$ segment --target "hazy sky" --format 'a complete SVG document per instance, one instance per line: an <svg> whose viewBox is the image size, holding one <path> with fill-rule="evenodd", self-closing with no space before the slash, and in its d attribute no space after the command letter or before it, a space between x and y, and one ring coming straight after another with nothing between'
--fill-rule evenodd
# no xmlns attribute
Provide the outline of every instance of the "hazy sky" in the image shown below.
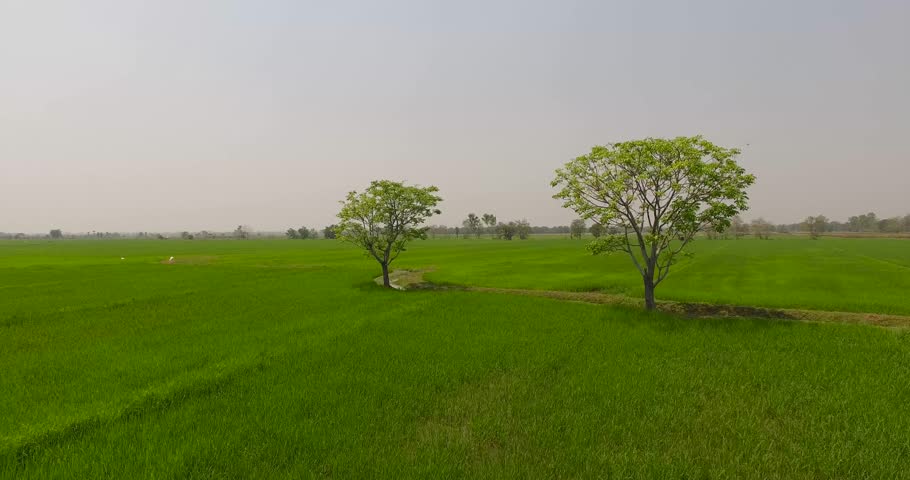
<svg viewBox="0 0 910 480"><path fill-rule="evenodd" d="M439 186L445 201L439 223L457 224L469 212L494 212L502 221L525 217L535 224L566 224L574 216L551 198L553 169L596 144L646 137L702 134L717 144L743 147L742 164L758 176L747 217L763 216L781 224L819 213L838 219L872 210L883 216L910 213L910 1L497 1L83 1L0 0L0 231L130 231L229 230L242 222L262 231L331 224L343 194L381 177Z"/></svg>

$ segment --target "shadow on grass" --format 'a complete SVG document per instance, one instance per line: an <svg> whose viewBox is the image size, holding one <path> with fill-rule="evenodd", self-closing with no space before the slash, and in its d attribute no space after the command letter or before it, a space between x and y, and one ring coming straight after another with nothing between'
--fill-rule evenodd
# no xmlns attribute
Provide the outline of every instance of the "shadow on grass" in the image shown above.
<svg viewBox="0 0 910 480"><path fill-rule="evenodd" d="M716 329L728 330L732 329L752 331L767 330L784 327L789 328L795 326L798 320L786 318L766 317L731 316L694 316L684 315L672 310L660 310L648 311L641 307L625 305L611 305L609 312L605 312L604 321L615 322L631 328L645 326L664 333L674 333L687 332L695 330Z"/></svg>

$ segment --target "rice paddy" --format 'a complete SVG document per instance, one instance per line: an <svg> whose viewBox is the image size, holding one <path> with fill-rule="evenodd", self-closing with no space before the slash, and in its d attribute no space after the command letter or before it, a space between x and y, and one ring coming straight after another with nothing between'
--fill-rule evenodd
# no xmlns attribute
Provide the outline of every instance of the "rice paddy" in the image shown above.
<svg viewBox="0 0 910 480"><path fill-rule="evenodd" d="M0 241L0 478L321 478L325 477L466 478L695 478L907 478L910 471L910 335L908 329L769 318L700 318L638 309L641 282L625 257L590 257L580 241L542 236L530 240L442 239L414 243L395 267L425 271L425 280L449 288L391 292L374 284L379 265L350 247L333 241L250 240L246 241L110 240ZM910 316L910 244L905 239L779 238L694 242L693 252L656 291L659 299L683 302ZM629 299L628 304L612 305L512 293L506 289L595 293Z"/></svg>

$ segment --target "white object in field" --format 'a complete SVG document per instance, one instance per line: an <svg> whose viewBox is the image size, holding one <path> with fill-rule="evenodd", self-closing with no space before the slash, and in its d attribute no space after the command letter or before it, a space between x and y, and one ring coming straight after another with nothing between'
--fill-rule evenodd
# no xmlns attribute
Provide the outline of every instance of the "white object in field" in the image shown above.
<svg viewBox="0 0 910 480"><path fill-rule="evenodd" d="M125 260L125 257L121 257L121 260Z"/></svg>
<svg viewBox="0 0 910 480"><path fill-rule="evenodd" d="M172 255L169 260L169 263L174 263L174 258Z"/></svg>

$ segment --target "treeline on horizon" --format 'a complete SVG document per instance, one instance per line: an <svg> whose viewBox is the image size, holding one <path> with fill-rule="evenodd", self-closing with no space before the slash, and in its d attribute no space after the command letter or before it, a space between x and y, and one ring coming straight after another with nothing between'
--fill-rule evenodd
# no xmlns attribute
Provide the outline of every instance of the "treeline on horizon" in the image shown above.
<svg viewBox="0 0 910 480"><path fill-rule="evenodd" d="M829 233L886 234L897 234L910 233L910 215L880 218L873 212L863 214L849 217L846 221L829 220L825 215L808 216L803 222L784 224L775 224L759 217L747 223L738 217L733 218L730 228L723 233L705 232L710 239L738 237L749 235L766 238L772 234L807 234L814 237ZM329 225L321 229L304 227L290 228L284 232L258 232L248 225L240 225L230 232L219 232L203 230L195 232L93 232L68 233L58 229L52 229L46 234L33 234L0 232L0 239L10 240L19 239L80 239L95 238L182 239L186 240L207 239L285 238L292 239L335 239L334 225ZM431 225L426 228L430 238L443 237L473 237L488 236L501 239L525 239L534 234L561 234L577 237L588 234L598 237L603 234L612 233L598 224L589 225L581 219L574 220L570 225L550 226L533 226L525 219L499 223L491 213L479 217L470 213L461 226Z"/></svg>

